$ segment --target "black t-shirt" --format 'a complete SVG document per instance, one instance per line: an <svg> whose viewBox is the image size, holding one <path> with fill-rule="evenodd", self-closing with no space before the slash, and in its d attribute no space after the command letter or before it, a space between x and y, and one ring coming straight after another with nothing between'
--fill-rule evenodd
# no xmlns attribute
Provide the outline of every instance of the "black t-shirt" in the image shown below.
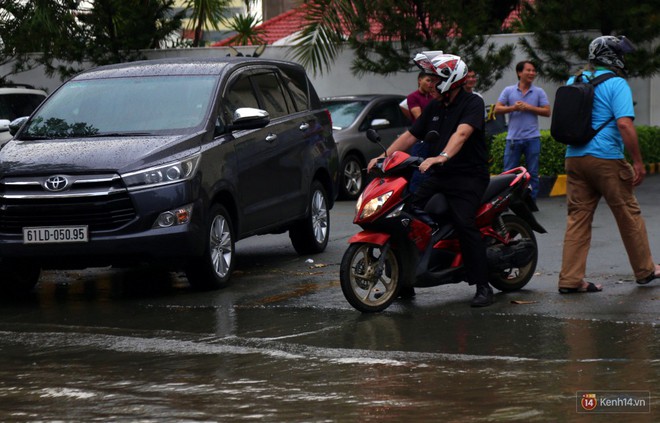
<svg viewBox="0 0 660 423"><path fill-rule="evenodd" d="M428 146L429 157L436 156L444 150L451 136L456 130L459 124L468 124L474 128L473 132L463 145L460 151L446 163L442 166L432 166L434 173L470 174L475 175L484 174L488 175L488 153L484 135L485 124L484 119L484 103L482 98L477 95L460 90L452 103L446 106L440 101L436 99L427 105L420 116L409 130L417 139L423 140L428 132L435 130L440 134L439 140Z"/></svg>

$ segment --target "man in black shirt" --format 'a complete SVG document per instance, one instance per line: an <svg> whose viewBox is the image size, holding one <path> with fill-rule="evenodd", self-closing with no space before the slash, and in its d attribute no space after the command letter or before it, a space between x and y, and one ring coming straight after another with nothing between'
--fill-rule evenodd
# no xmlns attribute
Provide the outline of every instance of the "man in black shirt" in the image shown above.
<svg viewBox="0 0 660 423"><path fill-rule="evenodd" d="M434 85L440 96L429 104L410 129L397 138L387 150L387 156L396 151L406 151L419 140L423 140L428 132L435 130L440 135L432 145L427 146L431 153L419 167L420 172L427 175L415 193L413 202L421 208L436 192L442 192L448 201L451 217L456 228L463 258L467 282L476 285L476 293L471 303L473 307L490 306L493 302L493 292L488 282L486 247L476 224L476 214L489 181L488 156L484 133L484 103L481 97L463 90L468 70L466 65L459 56L447 54L439 54L430 59L421 54L414 59L416 64L430 74L434 80ZM376 164L375 158L368 165L369 170Z"/></svg>

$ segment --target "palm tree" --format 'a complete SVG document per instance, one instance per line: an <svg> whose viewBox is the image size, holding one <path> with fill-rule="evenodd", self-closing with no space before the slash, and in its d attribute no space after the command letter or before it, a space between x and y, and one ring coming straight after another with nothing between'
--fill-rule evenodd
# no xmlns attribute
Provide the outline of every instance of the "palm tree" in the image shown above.
<svg viewBox="0 0 660 423"><path fill-rule="evenodd" d="M199 47L202 42L203 34L203 29L207 22L216 30L220 29L220 23L223 21L225 12L228 8L232 0L188 0L186 7L192 11L190 26L194 28L194 37L192 47Z"/></svg>
<svg viewBox="0 0 660 423"><path fill-rule="evenodd" d="M257 27L259 20L255 15L249 14L247 15L240 14L227 21L227 26L237 33L231 40L233 45L257 45L264 44L263 36L263 30Z"/></svg>
<svg viewBox="0 0 660 423"><path fill-rule="evenodd" d="M497 46L489 40L488 34L500 33L503 19L521 0L306 0L305 5L305 24L295 40L292 57L316 74L328 71L341 50L348 46L356 54L351 69L355 75L370 73L387 75L394 72L415 70L410 59L416 53L423 50L441 50L461 55L480 76L479 90L485 90L497 80L513 59L514 45Z"/></svg>

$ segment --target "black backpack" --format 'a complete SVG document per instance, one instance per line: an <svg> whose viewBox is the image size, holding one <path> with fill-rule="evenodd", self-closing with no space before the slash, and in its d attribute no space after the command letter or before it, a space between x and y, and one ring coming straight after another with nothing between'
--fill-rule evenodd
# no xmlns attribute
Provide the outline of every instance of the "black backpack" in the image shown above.
<svg viewBox="0 0 660 423"><path fill-rule="evenodd" d="M551 121L551 135L557 141L567 145L580 146L587 143L615 117L611 118L596 129L592 128L592 114L594 95L594 87L605 80L617 76L613 73L607 73L592 79L581 73L575 77L573 84L560 86L556 92ZM584 78L588 82L583 82Z"/></svg>

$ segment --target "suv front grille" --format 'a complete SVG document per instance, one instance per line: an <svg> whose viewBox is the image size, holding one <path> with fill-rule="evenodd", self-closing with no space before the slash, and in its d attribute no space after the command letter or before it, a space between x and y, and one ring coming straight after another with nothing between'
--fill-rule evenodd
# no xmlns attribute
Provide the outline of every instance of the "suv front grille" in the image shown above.
<svg viewBox="0 0 660 423"><path fill-rule="evenodd" d="M44 226L88 225L90 232L114 230L132 221L136 215L132 202L118 175L103 175L77 176L62 175L70 182L65 191L49 192L44 188L47 177L37 177L5 178L0 181L0 232L7 234L22 234L22 227Z"/></svg>

